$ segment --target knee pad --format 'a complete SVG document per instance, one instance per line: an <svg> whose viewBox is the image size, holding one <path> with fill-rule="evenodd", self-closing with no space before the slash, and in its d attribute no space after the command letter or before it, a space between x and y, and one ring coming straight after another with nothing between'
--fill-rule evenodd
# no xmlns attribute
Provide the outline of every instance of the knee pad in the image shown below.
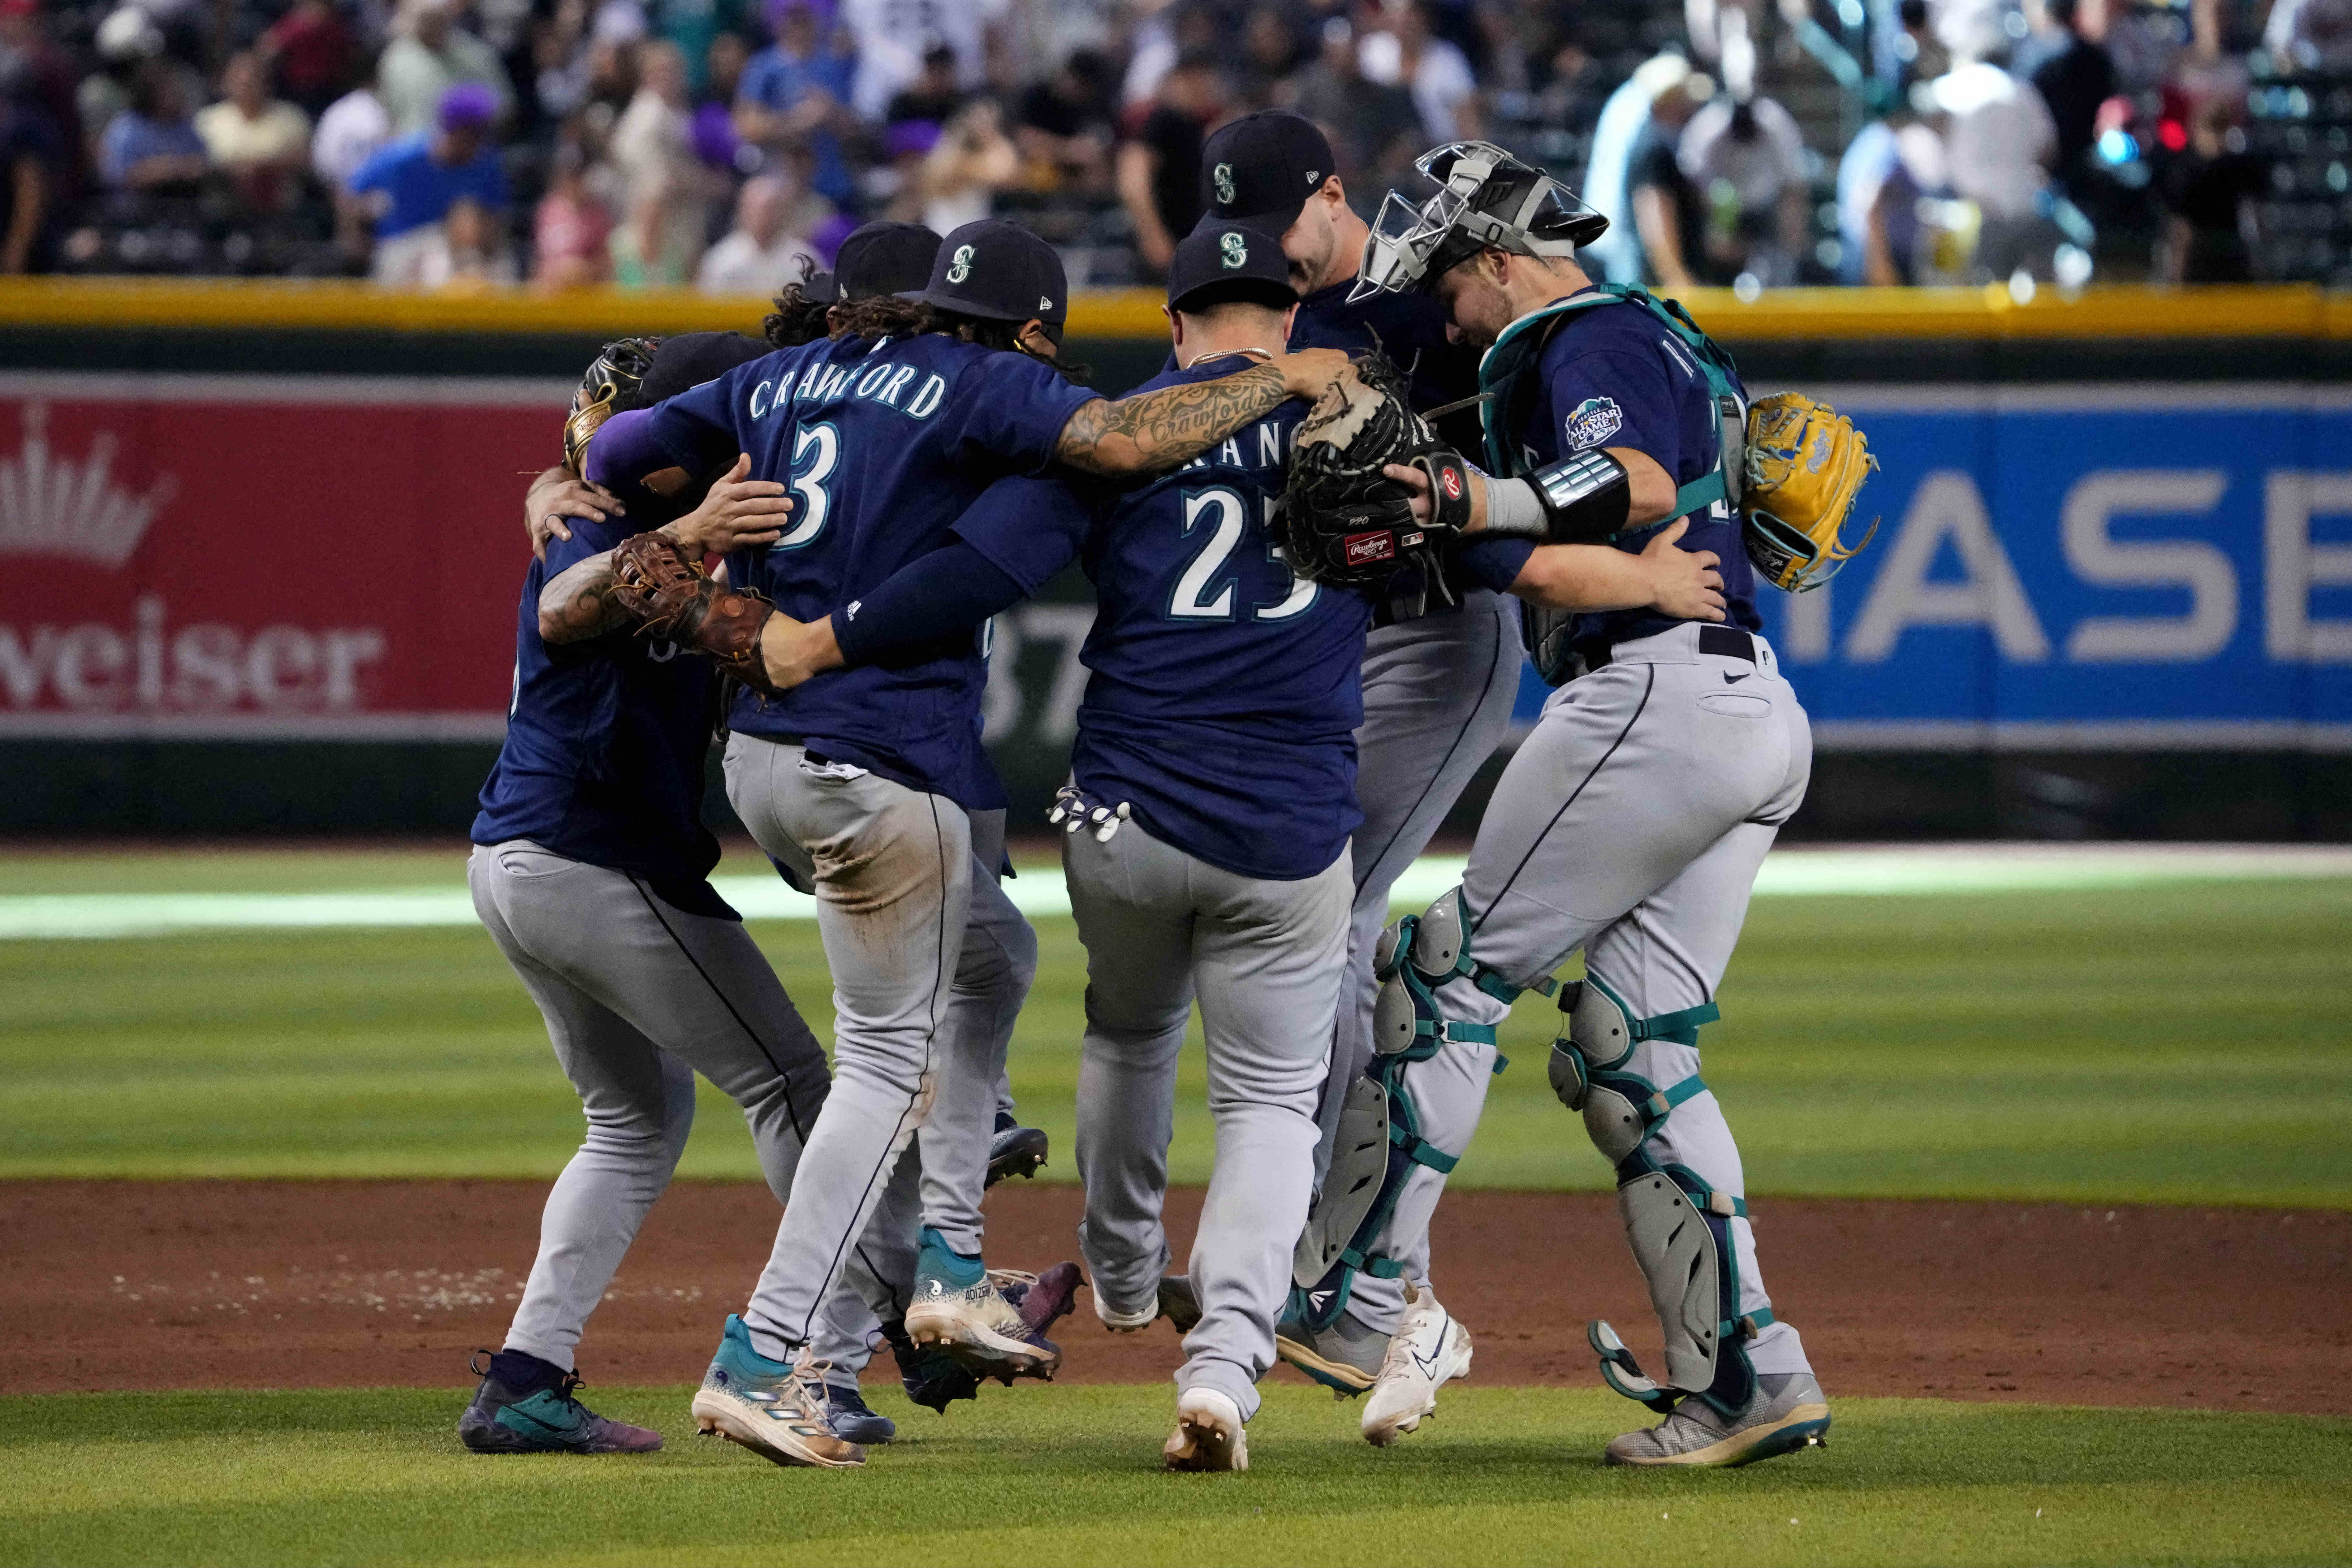
<svg viewBox="0 0 2352 1568"><path fill-rule="evenodd" d="M1375 952L1375 975L1382 982L1374 1011L1374 1059L1365 1074L1350 1082L1342 1107L1328 1170L1294 1257L1294 1279L1306 1296L1310 1325L1325 1326L1345 1307L1356 1271L1393 1279L1402 1271L1397 1261L1370 1251L1415 1164L1448 1174L1459 1160L1424 1140L1405 1071L1412 1063L1430 1060L1449 1045L1494 1046L1496 1027L1445 1016L1435 988L1454 975L1482 973L1470 958L1467 914L1457 887L1419 917L1406 916L1385 931ZM1494 1071L1507 1065L1498 1054Z"/></svg>
<svg viewBox="0 0 2352 1568"><path fill-rule="evenodd" d="M1675 1108L1706 1089L1697 1074L1662 1087L1624 1068L1638 1044L1658 1038L1696 1047L1698 1027L1721 1016L1714 1003L1652 1017L1640 1017L1603 978L1591 975L1562 992L1559 1005L1568 1016L1568 1032L1554 1043L1549 1074L1555 1093L1568 1108L1581 1113L1589 1138L1625 1179L1652 1166L1642 1149Z"/></svg>

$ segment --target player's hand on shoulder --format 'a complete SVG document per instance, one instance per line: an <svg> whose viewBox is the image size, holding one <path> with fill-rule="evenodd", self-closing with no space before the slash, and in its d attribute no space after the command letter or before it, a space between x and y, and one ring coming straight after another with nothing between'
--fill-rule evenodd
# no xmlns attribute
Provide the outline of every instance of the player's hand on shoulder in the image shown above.
<svg viewBox="0 0 2352 1568"><path fill-rule="evenodd" d="M526 526L534 556L543 562L550 540L569 542L572 535L564 519L577 517L599 522L625 514L625 505L604 488L587 482L567 466L558 465L546 469L533 479L526 498Z"/></svg>
<svg viewBox="0 0 2352 1568"><path fill-rule="evenodd" d="M793 504L783 483L749 479L751 456L740 454L728 473L713 484L702 502L686 517L666 526L664 530L687 549L723 556L742 546L773 543L787 525Z"/></svg>
<svg viewBox="0 0 2352 1568"><path fill-rule="evenodd" d="M1727 618L1718 556L1711 551L1685 551L1676 542L1687 530L1688 519L1678 519L1665 528L1644 548L1640 558L1650 575L1654 590L1652 605L1664 614L1679 618L1719 622Z"/></svg>

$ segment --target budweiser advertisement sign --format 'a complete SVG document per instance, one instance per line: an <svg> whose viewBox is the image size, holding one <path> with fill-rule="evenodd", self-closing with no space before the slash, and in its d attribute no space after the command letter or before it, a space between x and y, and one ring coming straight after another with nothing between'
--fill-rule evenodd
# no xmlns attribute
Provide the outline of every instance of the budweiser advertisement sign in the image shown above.
<svg viewBox="0 0 2352 1568"><path fill-rule="evenodd" d="M568 389L551 383L284 377L15 374L0 384L0 735L496 738L509 693L517 599L528 556L519 517L524 478L555 455Z"/></svg>

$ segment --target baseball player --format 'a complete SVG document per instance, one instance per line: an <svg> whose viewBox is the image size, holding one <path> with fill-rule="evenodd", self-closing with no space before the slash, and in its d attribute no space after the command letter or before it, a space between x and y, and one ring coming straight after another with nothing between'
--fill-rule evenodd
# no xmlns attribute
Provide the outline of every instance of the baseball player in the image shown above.
<svg viewBox="0 0 2352 1568"><path fill-rule="evenodd" d="M544 1015L558 1059L580 1094L588 1122L586 1141L555 1184L543 1214L540 1249L503 1348L490 1357L458 1431L476 1452L644 1452L662 1446L657 1433L598 1416L577 1400L573 1351L652 1203L667 1185L691 1125L697 1069L742 1105L764 1175L782 1201L830 1082L824 1053L735 914L706 879L719 850L698 815L719 682L706 661L678 658L675 645L621 636L599 595L620 529L580 516L527 574L519 615L514 695L503 751L483 790L468 876L478 915ZM724 552L776 532L793 503L721 485L712 493L640 498L640 518L681 513L663 530L688 550ZM681 390L761 353L761 345L729 333L671 339L645 368L652 392ZM850 1274L873 1301L887 1304L892 1294L861 1261ZM916 1216L909 1207L876 1222L911 1234Z"/></svg>
<svg viewBox="0 0 2352 1568"><path fill-rule="evenodd" d="M1285 407L1170 475L1123 489L1031 481L994 486L954 527L955 539L863 596L853 620L790 627L790 650L763 639L772 679L879 658L948 627L975 627L1083 552L1100 596L1073 778L1056 810L1090 968L1089 1029L1079 1086L1080 1164L1089 1197L1084 1237L1099 1317L1114 1330L1140 1329L1165 1308L1189 1335L1171 1465L1235 1469L1246 1463L1243 1421L1255 1410L1311 1171L1312 1120L1338 978L1350 876L1341 854L1358 814L1351 772L1367 596L1294 578L1269 525L1276 488L1318 463L1290 456L1299 415ZM1160 379L1178 386L1276 351L1297 303L1278 245L1256 230L1208 223L1180 244L1171 270L1170 311L1178 366ZM1190 1278L1162 1276L1170 1257L1161 1216L1177 1052L1196 992L1209 1033L1219 1173ZM1662 594L1706 597L1703 558L1666 550L1650 557L1503 539L1463 550L1465 565L1535 593L1548 568L1599 567L1639 581L1614 599L1546 586L1547 602L1643 604Z"/></svg>
<svg viewBox="0 0 2352 1568"><path fill-rule="evenodd" d="M1395 880L1425 849L1466 786L1507 736L1524 659L1518 604L1441 560L1442 584L1417 571L1400 574L1379 596L1363 661L1357 794L1365 820L1351 838L1352 896L1348 969L1319 1112L1317 1184L1334 1199L1317 1207L1319 1230L1349 1229L1362 1215L1346 1199L1360 1185L1365 1160L1384 1163L1387 1146L1365 1148L1361 1113L1348 1127L1355 1163L1333 1183L1328 1173L1345 1110L1372 1060L1373 958ZM1458 403L1476 393L1476 353L1449 341L1444 311L1425 295L1355 291L1369 228L1349 205L1327 138L1309 119L1272 110L1231 121L1205 143L1201 195L1211 222L1242 223L1279 236L1300 300L1290 343L1382 351L1406 371L1416 412ZM1302 1244L1297 1295L1289 1301L1277 1340L1282 1355L1315 1380L1351 1396L1373 1385L1403 1312L1402 1277L1429 1277L1426 1227L1408 1225L1383 1252L1343 1262L1311 1237ZM1442 426L1461 441L1475 433L1475 415L1465 410ZM1415 1074L1474 1070L1451 1062Z"/></svg>
<svg viewBox="0 0 2352 1568"><path fill-rule="evenodd" d="M919 223L875 222L860 226L842 241L833 271L816 272L785 287L762 323L765 341L776 348L795 347L826 337L839 308L860 300L919 290L926 285L940 238ZM543 560L549 540L569 537L563 519L579 514L598 521L626 515L626 505L608 489L587 483L568 460L536 476L526 500L526 521L535 555ZM1048 1162L1049 1143L1045 1131L1018 1123L1008 1080L1000 1078L986 1184L1014 1175L1028 1177ZM1017 1011L1028 980L1016 964L1006 975L1021 974L1021 985L1000 1007L1007 1020ZM1002 812L991 822L974 821L982 837L1002 838ZM987 874L998 876L1003 862L999 857L986 861ZM918 1403L934 1402L910 1389Z"/></svg>
<svg viewBox="0 0 2352 1568"><path fill-rule="evenodd" d="M1484 354L1486 469L1458 489L1431 482L1446 462L1389 468L1433 525L1611 541L1630 551L1687 519L1679 546L1719 556L1728 615L1724 625L1654 612L1529 617L1538 670L1559 689L1508 766L1485 816L1463 883L1384 939L1377 1021L1381 1041L1492 1041L1494 1028L1523 991L1560 992L1549 973L1581 947L1587 978L1559 995L1569 1026L1550 1061L1554 1086L1617 1170L1626 1233L1664 1330L1664 1377L1647 1377L1605 1322L1588 1329L1606 1382L1664 1417L1606 1446L1612 1464L1733 1466L1820 1442L1831 1415L1795 1327L1776 1318L1760 1279L1737 1149L1717 1100L1698 1075L1699 1046L1764 853L1803 796L1811 761L1808 721L1759 631L1751 557L1781 586L1807 587L1850 552L1836 537L1870 461L1852 426L1818 405L1783 394L1750 414L1732 363L1677 309L1632 289L1595 288L1572 258L1607 222L1539 172L1486 142L1439 147L1417 165L1442 189L1420 205L1392 194L1374 227L1360 289L1428 292ZM1398 1336L1413 1355L1385 1366L1373 1399L1425 1410L1451 1362L1454 1326L1431 1300ZM1474 1121L1484 1085L1421 1096L1424 1129ZM1397 1209L1433 1207L1443 1169L1416 1171Z"/></svg>
<svg viewBox="0 0 2352 1568"><path fill-rule="evenodd" d="M784 1464L856 1465L864 1454L830 1430L808 1347L823 1301L917 1127L965 1113L996 1075L969 1059L968 1034L945 1028L948 994L974 897L968 810L1003 805L976 725L982 668L976 637L960 632L909 658L840 669L782 690L761 658L762 638L817 619L854 626L867 590L945 542L955 521L992 482L1060 464L1112 474L1180 464L1297 395L1317 395L1345 369L1344 355L1312 351L1222 378L1111 403L1068 384L1051 362L1066 309L1060 262L1050 247L1011 224L982 222L948 236L920 301L869 300L850 310L835 340L770 356L599 433L594 452L616 472L704 471L739 451L751 453L753 473L787 483L803 509L748 575L783 612L700 578L674 549L647 540L634 581L639 616L721 659L752 687L734 707L728 764L730 800L769 853L813 885L836 994L836 1086L815 1129L766 1276L747 1313L731 1319L695 1406L698 1422ZM986 1369L1050 1373L1055 1354L1029 1335L980 1262L979 1182L961 1188L924 1162L924 1238L908 1330Z"/></svg>

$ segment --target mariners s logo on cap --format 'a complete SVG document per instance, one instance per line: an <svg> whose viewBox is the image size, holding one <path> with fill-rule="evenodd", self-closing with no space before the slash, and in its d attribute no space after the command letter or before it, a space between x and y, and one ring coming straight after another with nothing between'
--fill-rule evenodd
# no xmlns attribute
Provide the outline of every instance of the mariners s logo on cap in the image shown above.
<svg viewBox="0 0 2352 1568"><path fill-rule="evenodd" d="M1248 258L1244 237L1238 231L1228 230L1220 237L1221 259L1223 267L1229 268L1239 268L1246 264Z"/></svg>
<svg viewBox="0 0 2352 1568"><path fill-rule="evenodd" d="M1216 200L1220 205L1232 205L1236 199L1236 192L1231 163L1219 162L1214 167L1213 174Z"/></svg>
<svg viewBox="0 0 2352 1568"><path fill-rule="evenodd" d="M974 254L974 247L969 244L959 246L953 254L950 266L946 274L947 281L953 284L961 284L969 279Z"/></svg>

